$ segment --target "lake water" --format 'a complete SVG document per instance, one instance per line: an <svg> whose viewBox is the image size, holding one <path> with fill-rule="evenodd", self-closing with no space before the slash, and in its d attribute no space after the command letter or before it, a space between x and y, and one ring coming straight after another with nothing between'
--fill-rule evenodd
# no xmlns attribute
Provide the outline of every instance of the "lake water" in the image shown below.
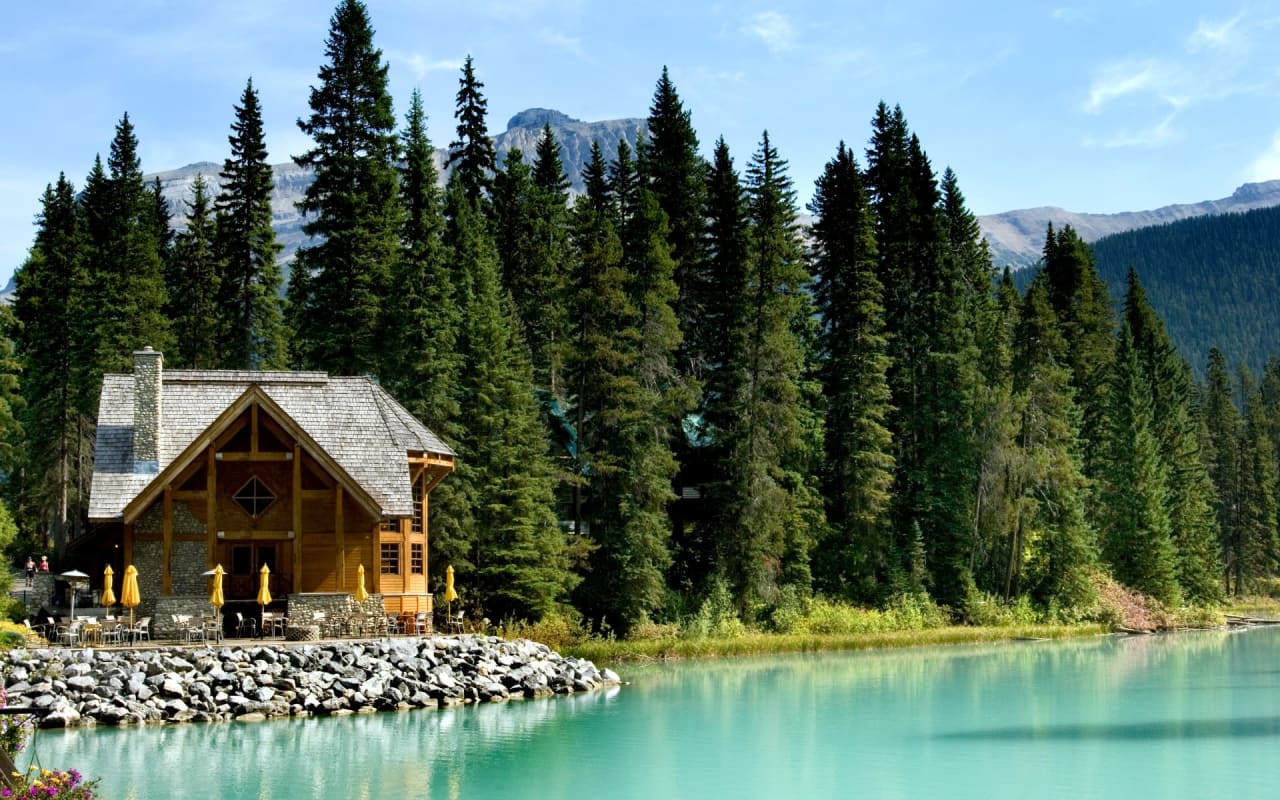
<svg viewBox="0 0 1280 800"><path fill-rule="evenodd" d="M1214 632L681 663L620 669L627 686L590 695L443 710L265 722L39 732L34 751L44 767L74 767L101 778L104 798L131 799L458 798L662 798L1033 798L1272 798L1280 786L1280 629L1261 629L1238 633Z"/></svg>

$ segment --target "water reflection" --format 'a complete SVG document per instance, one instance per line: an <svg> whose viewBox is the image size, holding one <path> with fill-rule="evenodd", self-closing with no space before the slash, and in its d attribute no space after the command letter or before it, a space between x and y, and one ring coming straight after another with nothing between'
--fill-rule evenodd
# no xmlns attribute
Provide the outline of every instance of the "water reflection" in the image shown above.
<svg viewBox="0 0 1280 800"><path fill-rule="evenodd" d="M124 798L308 798L317 796L540 799L548 797L671 798L864 796L975 798L1187 797L1250 797L1276 794L1264 769L1280 735L1280 630L1241 634L1204 633L777 657L654 665L623 670L629 686L606 693L445 710L244 724L193 725L159 729L43 732L38 750L45 766L73 765L104 778L105 796Z"/></svg>

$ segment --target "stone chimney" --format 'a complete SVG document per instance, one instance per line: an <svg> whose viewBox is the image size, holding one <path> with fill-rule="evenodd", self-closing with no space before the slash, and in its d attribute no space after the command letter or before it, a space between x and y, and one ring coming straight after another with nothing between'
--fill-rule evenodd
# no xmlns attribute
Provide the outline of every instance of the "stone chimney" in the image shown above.
<svg viewBox="0 0 1280 800"><path fill-rule="evenodd" d="M162 413L162 354L147 346L143 350L134 352L134 394L133 443L134 472L156 474L159 470L159 442Z"/></svg>

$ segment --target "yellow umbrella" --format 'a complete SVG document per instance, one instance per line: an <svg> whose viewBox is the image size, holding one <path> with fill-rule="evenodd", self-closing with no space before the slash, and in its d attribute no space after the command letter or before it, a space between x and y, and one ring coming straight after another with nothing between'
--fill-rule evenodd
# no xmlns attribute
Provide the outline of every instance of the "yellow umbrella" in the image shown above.
<svg viewBox="0 0 1280 800"><path fill-rule="evenodd" d="M213 570L213 584L210 602L215 608L220 610L225 603L223 588L223 580L224 570L219 563Z"/></svg>
<svg viewBox="0 0 1280 800"><path fill-rule="evenodd" d="M261 580L260 587L257 597L257 601L261 607L260 629L262 629L263 636L265 639L265 629L261 626L265 619L265 606L272 602L272 597L269 590L269 575L270 571L268 565L264 563L260 570L260 576Z"/></svg>
<svg viewBox="0 0 1280 800"><path fill-rule="evenodd" d="M454 586L454 570L452 566L448 566L446 572L446 578L445 599L448 604L460 598Z"/></svg>
<svg viewBox="0 0 1280 800"><path fill-rule="evenodd" d="M116 603L116 599L112 589L113 577L113 571L110 565L107 565L104 570L104 589L101 598L102 607L109 608Z"/></svg>
<svg viewBox="0 0 1280 800"><path fill-rule="evenodd" d="M363 602L369 599L369 594L365 586L365 573L363 564L359 564L357 571L358 584L354 599L358 602Z"/></svg>
<svg viewBox="0 0 1280 800"><path fill-rule="evenodd" d="M122 605L130 609L130 627L133 628L134 618L134 608L140 604L140 594L137 581L137 570L135 566L130 565L126 568L120 601Z"/></svg>

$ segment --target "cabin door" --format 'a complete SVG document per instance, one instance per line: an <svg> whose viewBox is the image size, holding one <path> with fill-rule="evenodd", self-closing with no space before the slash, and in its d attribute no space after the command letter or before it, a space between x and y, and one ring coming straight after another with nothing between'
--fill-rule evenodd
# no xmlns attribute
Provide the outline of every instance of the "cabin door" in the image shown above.
<svg viewBox="0 0 1280 800"><path fill-rule="evenodd" d="M225 563L231 564L223 586L227 601L242 600L255 600L260 586L260 570L264 564L270 571L269 588L274 600L281 600L292 591L291 576L282 571L282 565L287 567L291 560L282 557L282 552L291 544L274 542L237 542L224 544Z"/></svg>

